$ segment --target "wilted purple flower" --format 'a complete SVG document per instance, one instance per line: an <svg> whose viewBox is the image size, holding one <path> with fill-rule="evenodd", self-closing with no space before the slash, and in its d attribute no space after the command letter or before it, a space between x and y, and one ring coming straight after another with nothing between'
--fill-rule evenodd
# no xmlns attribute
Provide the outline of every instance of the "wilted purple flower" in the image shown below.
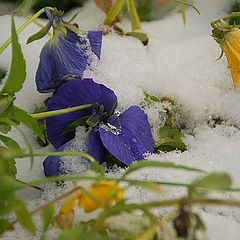
<svg viewBox="0 0 240 240"><path fill-rule="evenodd" d="M54 90L63 82L76 77L80 78L85 70L91 67L91 63L100 58L102 41L102 31L97 31L81 32L81 37L73 31L77 29L71 22L65 22L62 18L63 13L56 10L50 10L46 8L46 13L50 21L46 27L47 32L53 26L53 36L44 46L40 55L40 61L36 75L36 80L37 90L40 92L50 92Z"/></svg>
<svg viewBox="0 0 240 240"><path fill-rule="evenodd" d="M88 149L88 153L94 157L101 164L104 160L104 154L106 150L117 159L124 164L129 165L134 161L143 160L147 154L153 152L153 140L150 127L147 116L138 106L132 106L122 113L115 111L117 103L117 98L113 91L101 84L97 84L91 79L85 79L83 80L78 79L64 82L53 95L48 103L48 110L54 110L86 104L93 103L93 107L90 108L52 117L46 119L47 135L49 140L53 145L57 149L75 137L75 129L71 132L63 134L65 127L74 122L85 117L89 119L85 121L85 126L90 128L87 143ZM49 169L55 169L51 173L56 176L55 168L50 165L58 165L59 157L54 158L47 158L44 163L45 173L50 172Z"/></svg>

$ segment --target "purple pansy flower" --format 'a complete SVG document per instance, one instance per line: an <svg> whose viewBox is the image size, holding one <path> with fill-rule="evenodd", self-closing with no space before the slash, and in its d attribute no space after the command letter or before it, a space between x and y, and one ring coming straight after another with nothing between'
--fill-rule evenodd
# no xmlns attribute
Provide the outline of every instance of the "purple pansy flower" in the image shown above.
<svg viewBox="0 0 240 240"><path fill-rule="evenodd" d="M50 21L48 25L48 30L53 26L53 36L44 46L40 55L40 61L36 75L36 80L37 90L40 92L50 92L56 89L64 81L75 78L81 78L83 73L87 68L91 68L91 63L100 58L102 41L102 31L97 31L81 32L81 37L73 31L77 29L73 24L63 21L62 17L63 13L54 9L53 11L46 8L45 11Z"/></svg>
<svg viewBox="0 0 240 240"><path fill-rule="evenodd" d="M85 122L85 126L89 128L89 133L87 141L88 153L94 157L101 164L104 160L104 153L107 151L122 163L129 166L132 162L144 159L148 153L152 153L154 146L150 125L147 116L138 106L132 106L122 113L116 112L117 98L112 90L101 84L96 83L91 79L75 79L63 83L52 96L48 103L48 110L54 110L86 104L92 103L93 107L52 117L46 119L47 135L49 140L56 149L62 150L62 146L75 137L75 129L74 131L63 134L65 128L70 124L84 117L89 118ZM60 157L48 157L44 163L45 172L48 176L60 174L52 165L59 166Z"/></svg>

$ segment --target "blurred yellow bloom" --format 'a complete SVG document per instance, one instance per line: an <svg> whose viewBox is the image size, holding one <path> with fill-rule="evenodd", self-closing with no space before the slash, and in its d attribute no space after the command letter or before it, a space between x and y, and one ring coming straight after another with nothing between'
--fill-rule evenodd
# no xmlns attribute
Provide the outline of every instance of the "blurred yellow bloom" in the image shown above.
<svg viewBox="0 0 240 240"><path fill-rule="evenodd" d="M76 204L78 204L79 208L81 208L87 213L91 212L99 208L102 208L105 204L112 205L122 200L124 196L124 191L119 185L114 182L110 181L101 181L97 183L93 183L88 191L89 192L80 191L76 193L70 198L65 201L60 210L60 214L66 214L70 212L75 208Z"/></svg>
<svg viewBox="0 0 240 240"><path fill-rule="evenodd" d="M232 77L235 90L238 86L240 81L240 30L236 28L232 28L234 29L230 31L225 34L223 39L220 44L221 47L227 58L228 62L229 68L231 72Z"/></svg>

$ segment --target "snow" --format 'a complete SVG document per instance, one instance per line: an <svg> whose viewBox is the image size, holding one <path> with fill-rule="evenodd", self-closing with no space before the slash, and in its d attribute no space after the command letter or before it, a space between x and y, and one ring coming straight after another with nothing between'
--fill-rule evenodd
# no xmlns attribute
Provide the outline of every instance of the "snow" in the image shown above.
<svg viewBox="0 0 240 240"><path fill-rule="evenodd" d="M177 151L166 153L155 154L149 158L156 161L172 161L176 163L203 169L209 172L216 171L230 173L235 187L240 186L240 166L239 162L240 156L239 148L240 136L240 90L234 91L230 74L225 57L216 62L221 50L211 37L210 21L227 14L234 0L197 0L193 2L201 13L200 17L193 9L187 9L187 24L184 28L180 13L173 12L161 20L141 24L144 31L149 34L150 40L149 45L145 47L136 39L129 37L121 37L113 33L103 37L102 53L100 61L93 74L95 81L102 83L114 90L118 98L119 103L118 110L122 111L132 105L139 105L143 98L143 91L147 91L161 97L167 96L173 98L179 105L182 111L182 120L187 125L184 134L184 140L189 150L182 153ZM17 94L16 104L28 111L32 111L38 105L49 95L36 92L34 78L39 59L39 54L43 44L47 41L47 37L30 45L25 45L27 37L36 32L39 28L32 23L19 37L27 64L27 78L23 90ZM225 239L234 240L240 238L240 210L235 208L203 207L199 211L207 226L209 239ZM154 168L148 168L131 175L131 177L142 180L170 181L181 182L190 182L195 178L196 174L170 170L161 170ZM104 14L90 0L75 20L82 30L96 30L104 18ZM30 173L28 160L19 160L17 165L18 169L18 178L26 181L43 177L42 158L36 158L33 169ZM29 190L20 195L27 196L31 208L47 201L64 190L55 186L50 185L43 195ZM140 188L131 188L125 193L130 202L144 202L158 198L158 195L152 195ZM10 35L10 16L0 16L0 46ZM146 110L152 125L161 124L157 113L163 109L163 105L159 104L154 108ZM75 158L64 157L67 166L63 166L71 172L76 168L76 172L82 172L84 166L80 162L76 163ZM84 150L84 143L85 135L80 128L70 149ZM0 57L0 65L5 68L9 68L11 51L9 47ZM185 190L173 188L168 189L164 188L165 196L172 198L183 195ZM26 233L19 228L18 237L12 233L8 234L4 239L26 239ZM221 118L224 124L213 127L211 123L213 118ZM114 168L108 175L115 176L121 175L124 170ZM128 21L124 21L119 25L124 29L131 30ZM239 199L239 194L227 193L223 197ZM25 20L15 16L16 25L20 26ZM17 133L11 133L22 143ZM156 211L155 213L160 215L165 211ZM54 150L50 145L45 150ZM41 150L34 142L35 149ZM33 136L29 134L33 143Z"/></svg>

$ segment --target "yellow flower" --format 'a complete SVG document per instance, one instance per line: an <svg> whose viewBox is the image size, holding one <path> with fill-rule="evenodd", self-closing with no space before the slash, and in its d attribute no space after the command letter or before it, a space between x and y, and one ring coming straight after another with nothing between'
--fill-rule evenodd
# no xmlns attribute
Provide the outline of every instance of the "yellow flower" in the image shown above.
<svg viewBox="0 0 240 240"><path fill-rule="evenodd" d="M227 58L228 62L229 68L231 72L232 77L235 90L238 86L240 81L240 30L236 28L233 28L232 30L224 34L224 38L223 39L220 43L220 45Z"/></svg>
<svg viewBox="0 0 240 240"><path fill-rule="evenodd" d="M65 214L71 212L75 207L77 203L80 209L81 208L87 213L91 212L99 208L101 208L106 204L110 205L110 206L122 200L124 196L124 191L119 185L114 182L110 181L101 181L97 183L93 183L88 191L89 192L80 191L76 193L70 198L65 201L60 210L60 214Z"/></svg>

